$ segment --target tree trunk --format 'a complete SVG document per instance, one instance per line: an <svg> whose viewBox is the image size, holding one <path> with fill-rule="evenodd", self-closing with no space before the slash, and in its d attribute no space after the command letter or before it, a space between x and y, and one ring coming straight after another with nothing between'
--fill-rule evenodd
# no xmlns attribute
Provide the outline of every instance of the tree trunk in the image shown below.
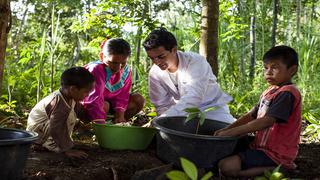
<svg viewBox="0 0 320 180"><path fill-rule="evenodd" d="M211 66L214 74L218 77L218 31L219 9L219 0L202 0L201 26L200 51L200 54L204 56L207 60Z"/></svg>
<svg viewBox="0 0 320 180"><path fill-rule="evenodd" d="M71 63L69 63L69 67L73 67L76 63L77 62L78 62L80 56L81 46L79 36L78 34L76 37L76 46L74 48L73 57Z"/></svg>
<svg viewBox="0 0 320 180"><path fill-rule="evenodd" d="M274 0L273 3L273 19L272 34L272 47L274 47L276 43L276 38L277 22L278 13L279 5L279 0Z"/></svg>
<svg viewBox="0 0 320 180"><path fill-rule="evenodd" d="M301 0L297 0L297 10L296 8L297 14L296 22L297 32L297 42L299 42L300 36L300 23L301 9Z"/></svg>
<svg viewBox="0 0 320 180"><path fill-rule="evenodd" d="M256 9L255 11L256 4L256 0L254 0L254 7L253 5L254 12L253 17L252 15L250 22L251 20L250 29L250 39L251 49L250 53L251 57L250 66L250 73L249 75L251 82L254 78L255 59L256 53L256 34L255 30L256 26Z"/></svg>
<svg viewBox="0 0 320 180"><path fill-rule="evenodd" d="M140 62L141 45L141 38L143 31L142 33L142 28L140 25L137 32L136 41L136 55L134 64L135 64L134 68L133 81L135 85L138 79L139 79L138 74L138 70L140 69L138 69Z"/></svg>
<svg viewBox="0 0 320 180"><path fill-rule="evenodd" d="M1 93L2 87L3 77L4 71L5 57L6 53L7 41L8 34L10 30L11 26L11 19L10 0L0 0L0 96L3 94Z"/></svg>
<svg viewBox="0 0 320 180"><path fill-rule="evenodd" d="M314 19L316 19L315 5L315 1L317 0L312 0L312 4L311 17L311 27L313 27L313 23Z"/></svg>
<svg viewBox="0 0 320 180"><path fill-rule="evenodd" d="M244 77L246 76L245 71L245 52L246 54L244 46L244 41L241 37L240 42L240 46L243 50L241 52L241 58L239 68L241 72L241 76ZM242 4L240 0L238 2L238 6L237 8L238 12L238 16L241 17L242 17L243 12L242 8ZM242 22L238 21L239 24Z"/></svg>
<svg viewBox="0 0 320 180"><path fill-rule="evenodd" d="M20 23L19 27L16 33L13 37L13 41L12 45L13 49L13 53L15 61L18 62L19 58L19 51L20 39L23 32L24 24L25 24L28 11L28 8L29 0L25 0L27 1L23 1L24 7L22 19Z"/></svg>

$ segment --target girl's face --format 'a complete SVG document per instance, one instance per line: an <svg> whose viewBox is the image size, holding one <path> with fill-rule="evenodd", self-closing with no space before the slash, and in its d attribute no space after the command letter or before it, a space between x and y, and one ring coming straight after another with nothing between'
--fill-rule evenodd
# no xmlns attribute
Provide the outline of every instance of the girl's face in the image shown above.
<svg viewBox="0 0 320 180"><path fill-rule="evenodd" d="M282 62L282 61L278 59L275 59L271 60L267 61L269 62L264 63L264 77L267 82L271 85L280 85L283 83L291 81L292 76L294 75L297 70L297 66L296 65L292 66L289 68L287 68L287 65Z"/></svg>
<svg viewBox="0 0 320 180"><path fill-rule="evenodd" d="M112 73L116 73L120 71L123 67L125 67L126 64L128 59L128 56L124 55L120 55L116 54L115 55L109 54L111 55L104 55L103 58L103 63L107 66L109 67L112 72Z"/></svg>

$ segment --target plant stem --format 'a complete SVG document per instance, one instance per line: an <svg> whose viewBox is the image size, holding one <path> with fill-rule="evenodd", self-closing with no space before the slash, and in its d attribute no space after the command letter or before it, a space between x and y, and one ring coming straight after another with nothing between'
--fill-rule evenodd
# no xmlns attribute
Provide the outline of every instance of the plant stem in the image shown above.
<svg viewBox="0 0 320 180"><path fill-rule="evenodd" d="M196 133L197 134L198 134L198 130L200 125L200 118L197 124Z"/></svg>

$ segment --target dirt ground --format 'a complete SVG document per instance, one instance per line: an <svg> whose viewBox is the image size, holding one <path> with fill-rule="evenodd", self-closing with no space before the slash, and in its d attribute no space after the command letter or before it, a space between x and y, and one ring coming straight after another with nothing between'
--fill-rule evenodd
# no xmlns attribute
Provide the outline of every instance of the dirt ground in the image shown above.
<svg viewBox="0 0 320 180"><path fill-rule="evenodd" d="M85 151L89 154L89 158L85 160L70 159L60 154L43 151L39 151L31 150L24 173L25 179L44 179L67 180L71 179L82 180L90 180L92 179L97 180L101 179L108 180L117 179L121 180L132 179L155 179L160 172L154 173L157 169L167 170L171 168L167 166L156 157L156 143L152 142L148 149L141 151L130 151L126 150L120 151L110 150L101 148L94 142L89 142L77 141L77 148ZM320 144L300 144L300 151L296 163L299 166L294 170L287 173L286 177L306 179L320 179ZM218 179L217 177L213 179Z"/></svg>
<svg viewBox="0 0 320 180"><path fill-rule="evenodd" d="M156 158L155 152L155 148L150 148L143 151L130 151L126 150L118 151L100 148L97 144L79 144L79 141L76 147L88 153L89 157L85 160L68 158L63 155L44 151L36 151L32 150L27 161L27 164L24 172L26 179L74 179L79 180L92 179L97 180L102 179L106 180L111 179L130 179L134 174L137 171L158 167L164 165L160 160Z"/></svg>
<svg viewBox="0 0 320 180"><path fill-rule="evenodd" d="M88 153L89 157L85 160L73 159L68 158L61 154L31 149L24 172L24 179L37 180L68 180L72 179L81 180L124 180L131 179L135 180L140 179L164 179L163 176L158 176L158 175L171 169L173 167L164 163L156 157L156 146L155 139L145 151L136 151L124 150L120 151L104 149L99 146L96 141L94 141L87 135L84 136L79 136L75 138L76 148L83 150ZM287 172L286 177L293 179L297 178L311 180L320 179L320 144L314 143L307 143L308 141L302 136L302 141L297 159L296 158L297 169ZM14 119L10 121L13 125L7 125L7 127L22 129L24 129L24 123ZM216 177L213 179L220 179Z"/></svg>

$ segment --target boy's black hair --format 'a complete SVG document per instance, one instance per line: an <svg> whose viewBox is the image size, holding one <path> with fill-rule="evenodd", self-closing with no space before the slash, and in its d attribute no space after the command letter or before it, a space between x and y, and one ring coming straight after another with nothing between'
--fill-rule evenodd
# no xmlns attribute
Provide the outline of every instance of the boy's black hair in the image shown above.
<svg viewBox="0 0 320 180"><path fill-rule="evenodd" d="M163 46L166 50L171 51L172 49L173 48L177 46L177 41L174 35L170 32L165 29L166 28L160 27L162 28L158 28L152 31L151 32L145 40L144 39L143 45L146 51L157 48L161 46Z"/></svg>
<svg viewBox="0 0 320 180"><path fill-rule="evenodd" d="M294 65L299 65L298 60L298 55L296 51L292 48L288 46L282 45L280 46L276 46L272 48L265 53L263 57L263 62L265 63L269 61L274 59L278 59L282 62L287 65L287 68L289 68Z"/></svg>
<svg viewBox="0 0 320 180"><path fill-rule="evenodd" d="M79 89L88 87L89 85L95 81L95 79L93 75L86 69L83 67L73 67L64 71L61 76L61 86L63 87L74 86L78 88Z"/></svg>
<svg viewBox="0 0 320 180"><path fill-rule="evenodd" d="M123 55L130 56L131 52L131 49L129 43L125 40L121 38L110 38L112 39L108 39L105 44L102 51L105 52L110 55Z"/></svg>

